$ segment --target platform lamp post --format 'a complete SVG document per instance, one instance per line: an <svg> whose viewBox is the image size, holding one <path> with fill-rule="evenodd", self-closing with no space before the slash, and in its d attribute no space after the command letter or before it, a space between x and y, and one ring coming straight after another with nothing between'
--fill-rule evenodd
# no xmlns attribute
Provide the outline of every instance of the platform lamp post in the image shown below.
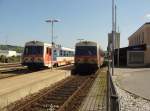
<svg viewBox="0 0 150 111"><path fill-rule="evenodd" d="M44 22L51 23L51 35L52 33L51 38L51 46L52 44L51 49L51 67L53 70L53 48L54 44L53 39L54 35L53 37L53 27L55 22L59 22L61 20L52 19L48 19L50 20L47 20Z"/></svg>

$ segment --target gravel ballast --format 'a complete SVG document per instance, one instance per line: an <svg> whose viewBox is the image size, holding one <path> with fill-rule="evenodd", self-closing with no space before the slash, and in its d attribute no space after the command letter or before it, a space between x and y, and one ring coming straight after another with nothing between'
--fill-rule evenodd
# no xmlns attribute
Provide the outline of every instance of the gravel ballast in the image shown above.
<svg viewBox="0 0 150 111"><path fill-rule="evenodd" d="M117 92L119 97L120 107L120 111L150 111L150 101L142 98L143 97L140 97L136 95L130 93L120 88L119 86L115 85L116 87Z"/></svg>

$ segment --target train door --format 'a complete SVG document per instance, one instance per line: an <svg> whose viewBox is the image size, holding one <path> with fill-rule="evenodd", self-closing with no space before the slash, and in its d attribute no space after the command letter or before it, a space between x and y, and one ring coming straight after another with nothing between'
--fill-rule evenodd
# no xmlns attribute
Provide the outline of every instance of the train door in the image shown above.
<svg viewBox="0 0 150 111"><path fill-rule="evenodd" d="M56 61L57 57L57 50L55 48L53 51L53 61Z"/></svg>
<svg viewBox="0 0 150 111"><path fill-rule="evenodd" d="M50 47L46 47L45 56L45 62L46 66L51 67L51 48Z"/></svg>

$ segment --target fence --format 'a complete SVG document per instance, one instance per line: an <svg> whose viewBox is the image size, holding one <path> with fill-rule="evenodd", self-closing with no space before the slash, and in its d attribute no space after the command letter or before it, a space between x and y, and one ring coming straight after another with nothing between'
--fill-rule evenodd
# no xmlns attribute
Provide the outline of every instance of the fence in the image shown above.
<svg viewBox="0 0 150 111"><path fill-rule="evenodd" d="M114 84L112 80L112 77L109 71L107 71L107 111L119 111L119 106L118 95L115 88Z"/></svg>

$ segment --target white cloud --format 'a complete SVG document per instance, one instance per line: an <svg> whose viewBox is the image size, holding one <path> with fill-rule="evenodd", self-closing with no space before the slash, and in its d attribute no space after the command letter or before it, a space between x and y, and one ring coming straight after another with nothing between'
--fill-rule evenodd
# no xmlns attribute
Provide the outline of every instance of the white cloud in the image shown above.
<svg viewBox="0 0 150 111"><path fill-rule="evenodd" d="M148 19L150 19L150 14L147 14L146 17Z"/></svg>

